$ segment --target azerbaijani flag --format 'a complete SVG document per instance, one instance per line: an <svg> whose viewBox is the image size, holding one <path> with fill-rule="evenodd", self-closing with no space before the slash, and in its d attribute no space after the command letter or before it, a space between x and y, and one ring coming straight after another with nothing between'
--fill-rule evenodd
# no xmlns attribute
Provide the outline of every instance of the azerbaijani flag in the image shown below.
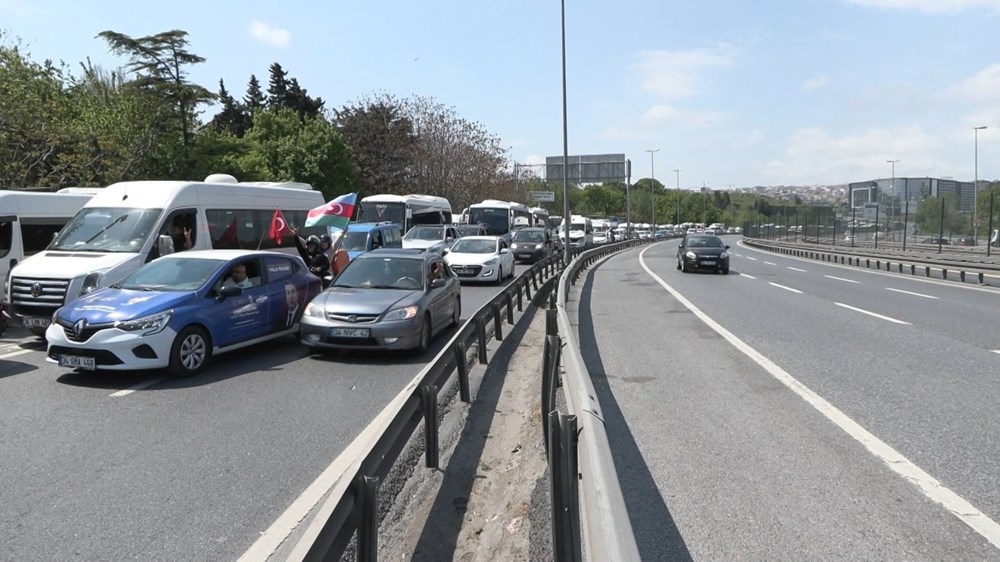
<svg viewBox="0 0 1000 562"><path fill-rule="evenodd" d="M337 228L344 229L349 222L354 210L357 193L351 193L341 196L319 207L313 209L308 212L304 227L319 226L332 226Z"/></svg>

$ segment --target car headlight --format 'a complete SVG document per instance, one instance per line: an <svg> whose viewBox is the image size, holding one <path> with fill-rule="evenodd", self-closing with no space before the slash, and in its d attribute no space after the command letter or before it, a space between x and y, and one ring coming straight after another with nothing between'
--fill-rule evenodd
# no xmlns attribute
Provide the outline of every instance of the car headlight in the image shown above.
<svg viewBox="0 0 1000 562"><path fill-rule="evenodd" d="M95 272L88 274L84 280L83 285L80 292L80 296L85 295L97 289L100 281L100 273Z"/></svg>
<svg viewBox="0 0 1000 562"><path fill-rule="evenodd" d="M124 331L142 331L144 336L158 333L162 331L167 325L172 316L173 310L169 310L136 319L116 322L115 327Z"/></svg>
<svg viewBox="0 0 1000 562"><path fill-rule="evenodd" d="M318 318L323 318L325 314L325 311L323 306L314 302L309 302L306 306L303 312L304 316Z"/></svg>
<svg viewBox="0 0 1000 562"><path fill-rule="evenodd" d="M385 314L382 320L389 321L405 320L413 318L417 315L419 309L415 306L411 306L393 310Z"/></svg>
<svg viewBox="0 0 1000 562"><path fill-rule="evenodd" d="M496 264L497 262L497 258L492 258L482 263L485 266L492 266Z"/></svg>
<svg viewBox="0 0 1000 562"><path fill-rule="evenodd" d="M690 259L696 259L697 257L697 255L692 251L690 251L686 253L685 256Z"/></svg>
<svg viewBox="0 0 1000 562"><path fill-rule="evenodd" d="M727 252L722 252L719 256L720 259L727 259L729 256Z"/></svg>
<svg viewBox="0 0 1000 562"><path fill-rule="evenodd" d="M511 243L511 249L516 249L518 248L518 244L516 243Z"/></svg>
<svg viewBox="0 0 1000 562"><path fill-rule="evenodd" d="M543 244L536 244L535 247L536 250L542 249L543 248Z"/></svg>

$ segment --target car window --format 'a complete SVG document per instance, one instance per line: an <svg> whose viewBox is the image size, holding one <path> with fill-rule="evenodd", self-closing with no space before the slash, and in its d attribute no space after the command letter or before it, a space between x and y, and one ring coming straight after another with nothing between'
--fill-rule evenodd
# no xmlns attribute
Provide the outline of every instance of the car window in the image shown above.
<svg viewBox="0 0 1000 562"><path fill-rule="evenodd" d="M496 242L489 239L474 239L464 238L457 240L452 248L452 252L459 253L490 254L496 252Z"/></svg>
<svg viewBox="0 0 1000 562"><path fill-rule="evenodd" d="M178 258L155 260L144 265L123 280L119 285L122 289L138 290L186 291L197 290L210 280L221 266L227 262L223 260L210 259Z"/></svg>
<svg viewBox="0 0 1000 562"><path fill-rule="evenodd" d="M404 237L404 239L411 240L425 240L430 241L443 239L443 230L439 227L413 227Z"/></svg>
<svg viewBox="0 0 1000 562"><path fill-rule="evenodd" d="M267 282L271 282L280 281L290 276L298 269L293 260L279 257L268 257L264 260L267 277Z"/></svg>
<svg viewBox="0 0 1000 562"><path fill-rule="evenodd" d="M411 290L423 288L423 258L376 257L367 258L363 257L352 261L336 279L335 287L390 289L404 289Z"/></svg>

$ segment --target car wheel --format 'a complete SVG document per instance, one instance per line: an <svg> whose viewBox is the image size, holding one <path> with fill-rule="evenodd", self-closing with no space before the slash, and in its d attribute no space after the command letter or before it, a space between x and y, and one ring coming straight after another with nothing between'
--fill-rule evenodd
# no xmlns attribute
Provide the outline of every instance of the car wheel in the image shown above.
<svg viewBox="0 0 1000 562"><path fill-rule="evenodd" d="M168 372L171 376L180 378L194 376L204 368L211 356L211 346L207 335L203 329L195 326L187 326L176 336L170 352Z"/></svg>
<svg viewBox="0 0 1000 562"><path fill-rule="evenodd" d="M676 269L681 270L682 268L681 262L680 258L678 258L676 264Z"/></svg>
<svg viewBox="0 0 1000 562"><path fill-rule="evenodd" d="M460 323L461 319L461 300L462 299L458 298L455 303L452 318L452 325L457 327Z"/></svg>
<svg viewBox="0 0 1000 562"><path fill-rule="evenodd" d="M729 268L727 267L720 270L720 273L725 274L729 274Z"/></svg>
<svg viewBox="0 0 1000 562"><path fill-rule="evenodd" d="M422 325L419 344L417 349L420 354L426 353L429 350L432 331L432 324L429 316L425 315Z"/></svg>

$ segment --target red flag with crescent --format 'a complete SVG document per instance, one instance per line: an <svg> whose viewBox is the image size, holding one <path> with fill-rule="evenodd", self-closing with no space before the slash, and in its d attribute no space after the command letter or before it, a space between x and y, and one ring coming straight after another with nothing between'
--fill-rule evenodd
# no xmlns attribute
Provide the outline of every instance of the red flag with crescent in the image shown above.
<svg viewBox="0 0 1000 562"><path fill-rule="evenodd" d="M274 240L277 245L281 245L283 236L287 234L293 234L280 210L276 210L273 216L269 230L268 235L270 239Z"/></svg>

